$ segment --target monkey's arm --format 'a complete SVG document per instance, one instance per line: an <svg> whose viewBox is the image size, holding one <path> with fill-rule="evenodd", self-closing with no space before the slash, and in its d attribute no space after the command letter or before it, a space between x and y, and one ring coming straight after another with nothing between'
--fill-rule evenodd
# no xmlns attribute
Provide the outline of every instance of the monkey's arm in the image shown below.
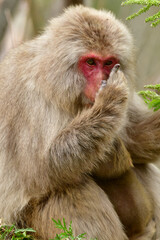
<svg viewBox="0 0 160 240"><path fill-rule="evenodd" d="M99 164L93 172L93 174L95 177L108 179L118 177L128 170L133 166L132 161L132 160L129 153L126 149L124 145L122 140L120 138L116 137L112 145L110 152L106 152L105 157L106 161Z"/></svg>
<svg viewBox="0 0 160 240"><path fill-rule="evenodd" d="M54 140L50 149L50 159L53 170L58 177L57 179L65 180L62 182L72 182L79 178L82 174L91 173L95 167L95 166L104 161L104 156L106 151L109 153L115 136L122 126L125 118L126 109L128 92L125 81L124 82L124 77L121 71L117 71L119 72L113 74L108 81L107 86L102 89L96 99L94 104L92 108L85 110L74 119Z"/></svg>
<svg viewBox="0 0 160 240"><path fill-rule="evenodd" d="M152 162L156 160L160 155L160 111L154 112L152 110L148 110L147 106L145 106L143 102L140 98L140 97L135 94L132 102L130 105L128 112L128 116L129 122L125 130L127 134L121 133L122 137L134 163L143 163Z"/></svg>

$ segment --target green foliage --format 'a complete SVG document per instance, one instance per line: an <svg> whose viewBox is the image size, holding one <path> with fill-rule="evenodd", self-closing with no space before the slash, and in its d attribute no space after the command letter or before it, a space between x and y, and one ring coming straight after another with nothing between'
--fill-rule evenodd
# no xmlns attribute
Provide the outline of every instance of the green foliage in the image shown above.
<svg viewBox="0 0 160 240"><path fill-rule="evenodd" d="M142 5L142 7L138 12L133 14L126 19L129 20L135 18L135 17L140 15L145 12L146 12L153 6L160 7L160 0L126 0L122 2L123 7L125 5L130 5L135 4ZM154 27L158 25L159 23L160 25L160 11L157 12L157 13L152 16L146 18L145 21L148 22L152 22L151 25L152 26Z"/></svg>
<svg viewBox="0 0 160 240"><path fill-rule="evenodd" d="M57 220L52 219L55 224L55 227L62 230L63 232L59 234L58 233L54 239L49 239L52 240L59 240L63 239L70 240L79 240L86 239L85 237L86 233L83 233L75 237L73 234L72 226L72 222L71 221L67 230L67 228L66 223L64 217L63 220L63 225L60 220L56 221ZM95 240L97 239L93 239L91 240Z"/></svg>
<svg viewBox="0 0 160 240"><path fill-rule="evenodd" d="M10 226L5 225L0 227L0 240L32 240L33 238L29 233L34 232L36 231L30 228L22 229L17 229L15 225L12 225Z"/></svg>
<svg viewBox="0 0 160 240"><path fill-rule="evenodd" d="M149 108L153 108L155 112L156 111L160 109L160 84L156 84L158 85L146 85L145 88L152 89L152 91L148 90L144 91L140 91L139 93L143 98L146 103L147 103Z"/></svg>
<svg viewBox="0 0 160 240"><path fill-rule="evenodd" d="M0 227L0 240L34 240L33 236L27 233L35 232L37 232L31 228L21 229L17 229L15 225L7 226L9 225L5 225ZM56 235L54 239L49 239L52 240L63 240L61 239L68 240L81 240L86 239L85 237L86 233L83 233L77 236L74 236L72 228L72 222L70 222L68 229L66 225L65 219L63 219L63 223L62 224L60 220L57 221L53 219L51 220L55 223L55 227L63 231L62 233ZM89 239L92 240L98 240L96 239Z"/></svg>

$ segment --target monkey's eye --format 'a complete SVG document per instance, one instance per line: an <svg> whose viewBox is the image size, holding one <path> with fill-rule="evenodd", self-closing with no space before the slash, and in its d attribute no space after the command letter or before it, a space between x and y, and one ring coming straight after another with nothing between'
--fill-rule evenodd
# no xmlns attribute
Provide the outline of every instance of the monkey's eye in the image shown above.
<svg viewBox="0 0 160 240"><path fill-rule="evenodd" d="M86 61L88 65L92 65L90 66L96 65L96 63L94 59L92 58L88 58L90 59L86 59L88 60Z"/></svg>
<svg viewBox="0 0 160 240"><path fill-rule="evenodd" d="M113 64L113 61L109 60L107 61L106 61L104 65L107 66L109 66Z"/></svg>

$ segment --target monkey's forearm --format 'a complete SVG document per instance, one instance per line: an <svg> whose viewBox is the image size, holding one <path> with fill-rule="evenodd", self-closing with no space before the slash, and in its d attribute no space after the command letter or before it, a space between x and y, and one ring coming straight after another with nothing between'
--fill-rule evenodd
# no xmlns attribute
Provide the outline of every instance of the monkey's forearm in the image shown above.
<svg viewBox="0 0 160 240"><path fill-rule="evenodd" d="M67 181L72 180L84 173L90 173L95 167L97 165L105 159L104 156L106 151L110 151L111 145L115 135L120 129L122 120L124 118L126 105L127 95L126 91L122 91L119 87L116 87L111 85L107 87L105 95L103 97L104 93L100 93L100 95L92 108L84 111L72 121L72 123L58 135L54 141L50 150L50 154L53 168L55 169L56 173L60 178L62 180L64 176L66 182ZM105 103L102 103L102 98L104 102L105 97ZM114 96L112 95L114 90Z"/></svg>
<svg viewBox="0 0 160 240"><path fill-rule="evenodd" d="M138 106L137 101L136 103L137 105L131 108L129 114L129 124L127 128L126 129L126 135L124 136L122 132L123 138L123 139L127 148L131 155L132 159L135 163L143 163L152 162L156 160L160 155L160 111L155 112L149 111L141 102ZM138 97L136 98L140 101Z"/></svg>
<svg viewBox="0 0 160 240"><path fill-rule="evenodd" d="M134 126L133 125L133 129L127 129L128 135L130 139L131 137L131 141L128 141L127 146L128 149L131 155L134 162L137 163L153 162L154 161L160 156L160 112L156 112L158 113L155 113L147 119Z"/></svg>

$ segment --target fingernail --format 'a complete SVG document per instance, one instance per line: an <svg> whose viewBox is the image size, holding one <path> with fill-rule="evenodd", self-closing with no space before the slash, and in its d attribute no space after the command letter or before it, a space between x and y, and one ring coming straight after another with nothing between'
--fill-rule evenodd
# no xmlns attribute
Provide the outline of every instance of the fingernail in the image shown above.
<svg viewBox="0 0 160 240"><path fill-rule="evenodd" d="M107 81L106 80L102 80L101 85L102 86L103 85L104 87L107 83Z"/></svg>
<svg viewBox="0 0 160 240"><path fill-rule="evenodd" d="M114 67L115 71L117 72L120 67L120 64L116 64Z"/></svg>

